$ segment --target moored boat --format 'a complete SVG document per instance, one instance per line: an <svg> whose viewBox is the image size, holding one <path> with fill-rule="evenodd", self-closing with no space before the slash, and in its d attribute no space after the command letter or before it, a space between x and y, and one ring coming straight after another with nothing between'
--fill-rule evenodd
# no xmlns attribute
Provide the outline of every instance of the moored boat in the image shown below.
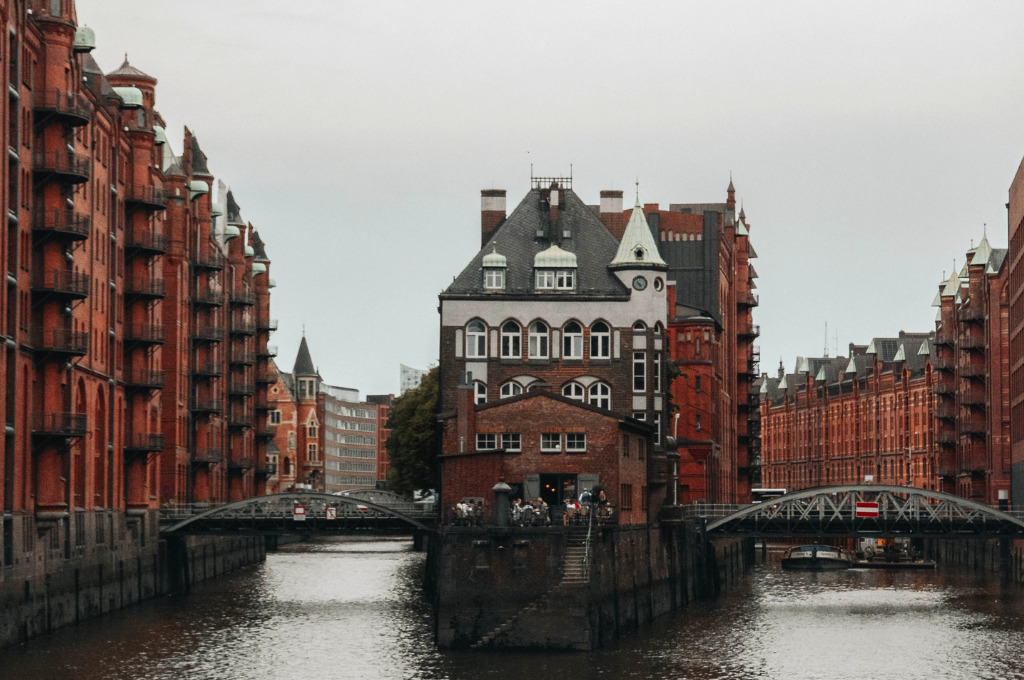
<svg viewBox="0 0 1024 680"><path fill-rule="evenodd" d="M851 568L853 560L851 555L839 547L817 544L810 544L791 547L781 562L782 568L796 570L835 570Z"/></svg>

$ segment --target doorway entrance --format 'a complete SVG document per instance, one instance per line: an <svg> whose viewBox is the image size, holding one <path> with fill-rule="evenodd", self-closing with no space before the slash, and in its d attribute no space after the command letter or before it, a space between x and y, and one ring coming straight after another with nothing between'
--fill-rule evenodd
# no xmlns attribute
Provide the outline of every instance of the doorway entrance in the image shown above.
<svg viewBox="0 0 1024 680"><path fill-rule="evenodd" d="M550 507L563 504L566 496L577 498L577 474L540 474L540 496Z"/></svg>

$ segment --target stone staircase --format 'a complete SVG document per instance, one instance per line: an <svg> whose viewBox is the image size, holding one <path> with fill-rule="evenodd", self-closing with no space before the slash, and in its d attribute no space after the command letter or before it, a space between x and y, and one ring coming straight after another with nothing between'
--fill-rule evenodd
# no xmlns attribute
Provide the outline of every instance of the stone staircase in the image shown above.
<svg viewBox="0 0 1024 680"><path fill-rule="evenodd" d="M554 591L565 591L585 587L589 582L589 567L587 538L589 530L585 527L570 529L566 537L566 546L561 565L562 578L558 584L537 598L483 636L475 643L471 645L472 650L489 646L496 638L509 631L523 618L536 614L544 615L547 609L555 609L560 617L565 615L566 609L552 597ZM585 616L585 611L578 613Z"/></svg>

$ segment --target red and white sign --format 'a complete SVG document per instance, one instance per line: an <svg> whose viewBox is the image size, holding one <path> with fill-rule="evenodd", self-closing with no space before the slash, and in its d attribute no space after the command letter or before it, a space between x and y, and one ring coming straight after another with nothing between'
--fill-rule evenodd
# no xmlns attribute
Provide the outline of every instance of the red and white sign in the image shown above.
<svg viewBox="0 0 1024 680"><path fill-rule="evenodd" d="M332 506L327 506L325 509L325 520L337 520L337 508Z"/></svg>
<svg viewBox="0 0 1024 680"><path fill-rule="evenodd" d="M294 505L293 508L293 521L306 521L306 510L305 506L301 505Z"/></svg>
<svg viewBox="0 0 1024 680"><path fill-rule="evenodd" d="M879 504L876 502L857 502L855 508L855 517L877 518L879 515Z"/></svg>

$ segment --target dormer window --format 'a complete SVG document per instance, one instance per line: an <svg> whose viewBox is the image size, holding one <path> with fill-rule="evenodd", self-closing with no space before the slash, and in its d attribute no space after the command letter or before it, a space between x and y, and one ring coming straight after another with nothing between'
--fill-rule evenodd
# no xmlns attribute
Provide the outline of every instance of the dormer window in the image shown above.
<svg viewBox="0 0 1024 680"><path fill-rule="evenodd" d="M503 290L505 287L505 268L486 268L484 271L484 288L490 290Z"/></svg>
<svg viewBox="0 0 1024 680"><path fill-rule="evenodd" d="M484 288L487 290L504 290L505 286L505 274L507 266L507 258L496 251L496 246L492 246L492 253L485 255L482 259L482 267L484 274Z"/></svg>
<svg viewBox="0 0 1024 680"><path fill-rule="evenodd" d="M547 249L537 254L534 259L535 283L536 290L547 290L570 291L575 289L577 262L575 254L563 250L556 245L553 245Z"/></svg>

